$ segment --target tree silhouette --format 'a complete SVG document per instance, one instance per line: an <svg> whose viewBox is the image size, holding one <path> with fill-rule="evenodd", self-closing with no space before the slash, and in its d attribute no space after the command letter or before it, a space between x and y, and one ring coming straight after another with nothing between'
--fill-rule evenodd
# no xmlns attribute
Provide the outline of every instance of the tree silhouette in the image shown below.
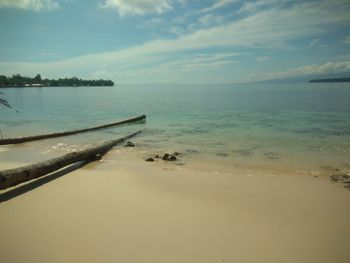
<svg viewBox="0 0 350 263"><path fill-rule="evenodd" d="M0 75L0 87L22 87L41 86L45 87L56 86L70 86L74 87L79 86L114 86L114 82L110 80L105 80L101 79L97 80L87 80L79 79L76 77L69 78L51 79L43 79L39 73L33 78L21 76L20 74L16 74L11 77L7 77L3 75Z"/></svg>

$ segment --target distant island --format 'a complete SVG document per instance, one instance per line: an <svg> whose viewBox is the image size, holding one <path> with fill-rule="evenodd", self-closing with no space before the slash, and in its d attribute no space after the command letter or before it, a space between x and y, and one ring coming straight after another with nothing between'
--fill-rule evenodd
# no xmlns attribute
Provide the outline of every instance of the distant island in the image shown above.
<svg viewBox="0 0 350 263"><path fill-rule="evenodd" d="M350 78L330 78L328 79L314 79L308 81L311 83L326 82L350 82Z"/></svg>
<svg viewBox="0 0 350 263"><path fill-rule="evenodd" d="M0 74L0 87L63 87L72 86L76 87L83 86L114 86L114 82L110 80L105 80L101 79L97 80L86 80L80 79L76 77L69 78L51 79L43 79L39 73L33 78L22 76L20 74L16 74L9 77Z"/></svg>

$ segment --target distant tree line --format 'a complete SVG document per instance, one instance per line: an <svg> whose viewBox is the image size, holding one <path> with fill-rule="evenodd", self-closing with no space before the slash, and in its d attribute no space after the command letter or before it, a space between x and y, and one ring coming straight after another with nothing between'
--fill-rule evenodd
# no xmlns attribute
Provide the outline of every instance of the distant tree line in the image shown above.
<svg viewBox="0 0 350 263"><path fill-rule="evenodd" d="M350 82L350 78L331 78L329 79L315 79L309 80L310 83L325 82Z"/></svg>
<svg viewBox="0 0 350 263"><path fill-rule="evenodd" d="M42 79L40 74L38 74L33 78L22 76L20 74L16 74L9 77L2 75L0 75L0 87L47 87L70 86L114 86L114 82L110 80L105 80L101 79L97 80L86 80L80 79L76 77L69 78L51 79Z"/></svg>

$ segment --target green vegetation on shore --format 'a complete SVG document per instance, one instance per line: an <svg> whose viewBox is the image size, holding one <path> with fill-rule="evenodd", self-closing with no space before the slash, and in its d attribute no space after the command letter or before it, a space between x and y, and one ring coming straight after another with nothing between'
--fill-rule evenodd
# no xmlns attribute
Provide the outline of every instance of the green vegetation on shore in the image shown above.
<svg viewBox="0 0 350 263"><path fill-rule="evenodd" d="M47 87L70 86L114 86L114 82L110 80L105 80L101 79L97 80L87 80L79 79L76 77L69 78L51 79L42 79L40 74L38 74L33 78L22 76L20 74L16 74L9 77L2 75L0 75L0 87Z"/></svg>
<svg viewBox="0 0 350 263"><path fill-rule="evenodd" d="M325 82L350 82L350 78L330 78L328 79L315 79L309 80L310 83Z"/></svg>

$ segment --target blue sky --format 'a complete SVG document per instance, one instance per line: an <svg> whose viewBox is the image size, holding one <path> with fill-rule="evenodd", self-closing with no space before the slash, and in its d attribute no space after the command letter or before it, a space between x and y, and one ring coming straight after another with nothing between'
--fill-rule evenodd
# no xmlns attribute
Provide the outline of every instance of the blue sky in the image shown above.
<svg viewBox="0 0 350 263"><path fill-rule="evenodd" d="M229 0L83 0L0 0L0 74L9 75L17 73L30 76L40 73L49 78L76 76L83 78L105 78L114 80L121 84L152 83L228 83L320 75L324 76L340 73L350 73L350 0L303 0L265 0L251 1Z"/></svg>

